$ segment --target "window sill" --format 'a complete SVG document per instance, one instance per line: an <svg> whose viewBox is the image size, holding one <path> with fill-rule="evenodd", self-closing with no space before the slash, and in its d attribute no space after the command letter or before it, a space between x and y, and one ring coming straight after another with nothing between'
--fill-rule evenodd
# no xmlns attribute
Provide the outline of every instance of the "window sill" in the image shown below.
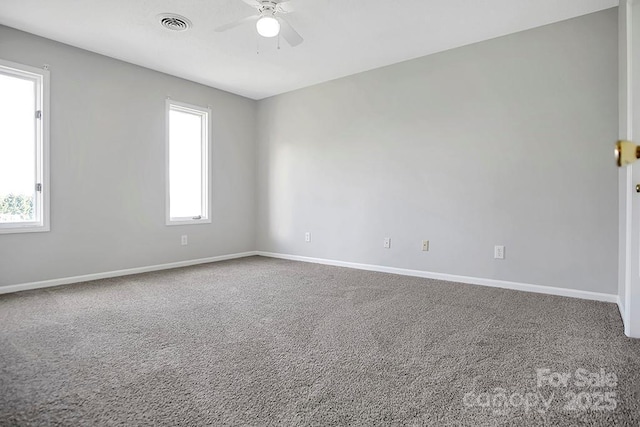
<svg viewBox="0 0 640 427"><path fill-rule="evenodd" d="M23 233L44 232L50 232L50 226L34 225L4 225L0 225L0 234L12 234Z"/></svg>
<svg viewBox="0 0 640 427"><path fill-rule="evenodd" d="M167 226L182 225L190 225L205 224L209 224L211 223L211 219L189 219L185 220L167 220L166 223Z"/></svg>

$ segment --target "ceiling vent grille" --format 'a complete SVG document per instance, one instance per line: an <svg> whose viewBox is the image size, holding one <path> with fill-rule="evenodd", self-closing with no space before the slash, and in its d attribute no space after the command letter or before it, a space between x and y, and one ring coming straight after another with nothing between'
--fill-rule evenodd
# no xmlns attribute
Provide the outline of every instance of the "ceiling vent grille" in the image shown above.
<svg viewBox="0 0 640 427"><path fill-rule="evenodd" d="M167 29L172 31L176 31L180 32L188 30L192 25L190 21L186 18L182 16L174 14L163 14L159 15L160 23L163 27Z"/></svg>

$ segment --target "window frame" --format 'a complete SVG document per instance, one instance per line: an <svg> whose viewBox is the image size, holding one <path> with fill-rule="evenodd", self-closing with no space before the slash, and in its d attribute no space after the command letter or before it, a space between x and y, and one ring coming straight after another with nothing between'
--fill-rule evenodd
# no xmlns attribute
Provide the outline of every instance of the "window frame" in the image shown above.
<svg viewBox="0 0 640 427"><path fill-rule="evenodd" d="M165 104L165 171L166 177L165 190L165 222L167 226L205 224L211 223L211 205L210 182L211 174L210 159L211 133L210 129L211 125L211 108L199 106L182 102L167 98ZM172 110L184 112L201 116L201 128L203 136L201 142L201 165L202 169L201 184L201 202L203 211L200 218L178 217L172 218L170 214L170 115Z"/></svg>
<svg viewBox="0 0 640 427"><path fill-rule="evenodd" d="M31 66L0 59L0 74L17 77L22 79L34 81L36 85L36 108L33 115L40 111L40 118L35 120L36 132L36 152L35 156L36 168L36 184L41 184L41 190L36 192L36 197L34 201L34 208L36 212L36 221L6 223L0 222L0 234L36 232L50 232L50 133L49 128L50 96L49 92L50 82L50 73L47 65L41 68Z"/></svg>

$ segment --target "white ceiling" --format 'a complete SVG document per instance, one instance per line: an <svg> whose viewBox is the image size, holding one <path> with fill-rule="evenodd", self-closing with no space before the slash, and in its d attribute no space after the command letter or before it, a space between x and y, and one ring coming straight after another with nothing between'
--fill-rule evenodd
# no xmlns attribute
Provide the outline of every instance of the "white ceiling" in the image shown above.
<svg viewBox="0 0 640 427"><path fill-rule="evenodd" d="M283 40L278 51L275 39L260 39L251 23L220 34L214 31L216 27L257 12L240 0L0 0L0 24L12 27L112 57L252 98L259 99L352 74L445 50L617 6L617 0L291 0L292 13L285 17L305 39L299 47L291 48ZM172 32L159 26L157 15L166 12L177 13L191 19L194 28L186 32Z"/></svg>

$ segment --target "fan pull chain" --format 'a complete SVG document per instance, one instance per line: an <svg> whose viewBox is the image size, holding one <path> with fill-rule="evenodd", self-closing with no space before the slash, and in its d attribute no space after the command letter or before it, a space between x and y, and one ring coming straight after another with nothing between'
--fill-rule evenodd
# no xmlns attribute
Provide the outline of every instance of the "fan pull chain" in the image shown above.
<svg viewBox="0 0 640 427"><path fill-rule="evenodd" d="M277 38L277 49L280 50L280 42L281 36L280 38L280 33L279 31Z"/></svg>

